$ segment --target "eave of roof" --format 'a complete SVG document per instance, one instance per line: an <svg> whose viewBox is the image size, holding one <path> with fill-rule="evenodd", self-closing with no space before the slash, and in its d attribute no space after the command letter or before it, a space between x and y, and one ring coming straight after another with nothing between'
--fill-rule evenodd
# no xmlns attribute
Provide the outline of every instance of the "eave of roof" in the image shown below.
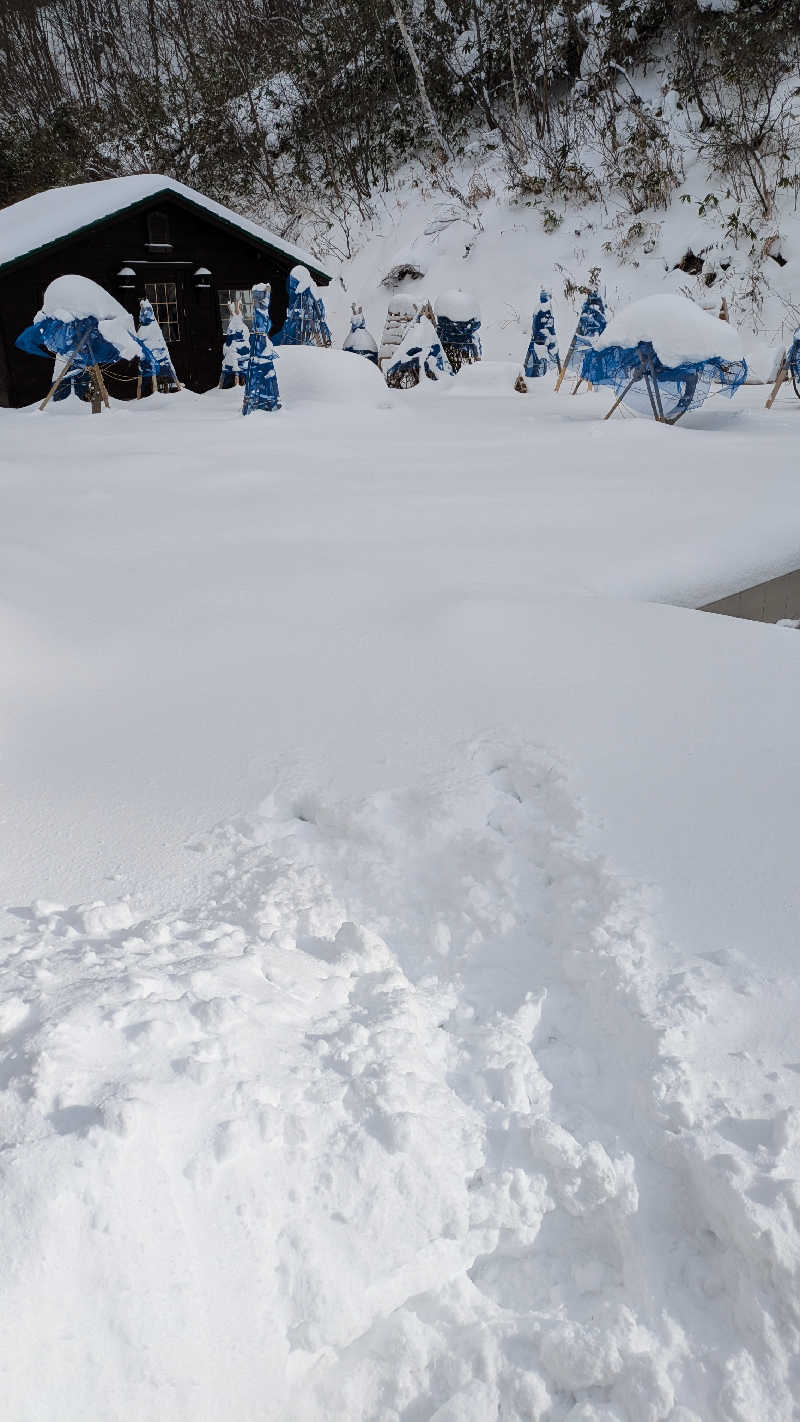
<svg viewBox="0 0 800 1422"><path fill-rule="evenodd" d="M229 218L167 183L143 196L113 208L88 222L73 227L47 242L41 243L0 263L0 273L4 273L43 253L54 249L85 233L93 230L113 219L148 206L155 200L168 198L182 204L216 225L234 232L240 240L247 240L285 261L294 256L308 268L315 280L327 284L332 280L331 274L315 263L308 253L278 245L259 235L253 225L236 222L235 217Z"/></svg>

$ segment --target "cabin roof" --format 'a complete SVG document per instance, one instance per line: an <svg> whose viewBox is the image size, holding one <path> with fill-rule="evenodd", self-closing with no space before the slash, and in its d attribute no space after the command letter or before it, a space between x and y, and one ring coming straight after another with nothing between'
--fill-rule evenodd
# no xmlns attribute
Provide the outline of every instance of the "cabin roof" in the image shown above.
<svg viewBox="0 0 800 1422"><path fill-rule="evenodd" d="M22 200L0 211L0 270L128 210L149 204L152 199L162 196L177 197L214 221L235 229L275 253L307 266L316 280L330 281L331 277L311 254L285 241L267 229L184 184L161 174L140 174L51 189Z"/></svg>

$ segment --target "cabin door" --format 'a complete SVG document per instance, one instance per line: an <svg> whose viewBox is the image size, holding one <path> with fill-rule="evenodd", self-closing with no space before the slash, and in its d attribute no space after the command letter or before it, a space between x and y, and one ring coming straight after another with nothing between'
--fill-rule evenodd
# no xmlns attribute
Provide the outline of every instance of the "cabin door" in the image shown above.
<svg viewBox="0 0 800 1422"><path fill-rule="evenodd" d="M193 388L192 334L186 300L185 277L183 273L164 268L156 272L145 272L144 294L151 303L165 339L178 377L182 384Z"/></svg>

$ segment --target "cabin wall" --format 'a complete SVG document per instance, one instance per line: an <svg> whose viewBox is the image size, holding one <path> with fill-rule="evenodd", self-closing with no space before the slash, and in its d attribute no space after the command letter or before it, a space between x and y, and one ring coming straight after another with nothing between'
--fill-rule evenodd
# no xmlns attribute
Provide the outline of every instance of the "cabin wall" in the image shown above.
<svg viewBox="0 0 800 1422"><path fill-rule="evenodd" d="M71 238L0 273L0 340L4 349L7 377L4 389L2 352L0 356L0 403L21 406L43 398L50 386L52 366L47 360L18 351L14 344L17 335L34 320L47 285L58 276L75 273L89 277L110 292L135 316L147 281L174 281L178 292L180 338L169 345L179 378L190 389L201 392L218 384L223 332L217 295L219 288L246 289L261 281L270 282L273 331L282 327L286 312L286 279L293 264L292 258L268 254L247 238L203 218L200 213L171 196L154 199L143 208L107 219L89 232ZM165 213L169 222L170 251L148 249L148 213L153 212ZM124 266L131 266L136 274L134 291L121 291L116 273ZM135 382L115 381L112 376L108 385L114 395L122 399L135 394ZM211 289L199 290L192 277L197 267L207 267L212 273Z"/></svg>

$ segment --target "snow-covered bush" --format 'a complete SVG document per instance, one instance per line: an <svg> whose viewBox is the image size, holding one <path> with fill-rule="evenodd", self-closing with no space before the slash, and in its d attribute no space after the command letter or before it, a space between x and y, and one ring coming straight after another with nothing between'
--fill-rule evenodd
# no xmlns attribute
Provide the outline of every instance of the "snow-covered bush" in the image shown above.
<svg viewBox="0 0 800 1422"><path fill-rule="evenodd" d="M392 360L404 340L408 325L413 322L418 312L418 307L408 296L398 295L390 301L382 335L379 353L379 364L382 368Z"/></svg>
<svg viewBox="0 0 800 1422"><path fill-rule="evenodd" d="M366 322L362 307L356 303L352 303L351 309L352 313L350 329L343 343L343 350L361 355L375 364L378 365L378 346L376 340L366 328Z"/></svg>
<svg viewBox="0 0 800 1422"><path fill-rule="evenodd" d="M551 292L543 288L540 293L538 308L532 317L532 332L524 364L525 377L534 378L546 375L549 369L559 370L560 365L559 352L551 303Z"/></svg>
<svg viewBox="0 0 800 1422"><path fill-rule="evenodd" d="M480 361L482 353L479 332L481 323L479 302L475 298L458 287L444 292L435 302L436 328L445 353L454 372L458 371L463 364Z"/></svg>
<svg viewBox="0 0 800 1422"><path fill-rule="evenodd" d="M154 392L157 387L167 394L179 390L180 386L161 327L156 318L151 302L144 297L140 302L139 326L137 336L143 347L143 353L140 359L140 373L142 382L149 381Z"/></svg>
<svg viewBox="0 0 800 1422"><path fill-rule="evenodd" d="M276 354L269 336L270 327L269 300L271 288L269 284L260 283L253 287L253 320L249 338L249 355L246 375L242 414L246 415L255 410L274 411L281 407L274 362Z"/></svg>
<svg viewBox="0 0 800 1422"><path fill-rule="evenodd" d="M151 359L149 351L135 335L131 316L114 298L96 283L80 275L65 275L54 280L45 291L42 306L31 325L17 337L16 345L29 353L54 358L53 386L51 393L57 397L66 379L82 398L91 398L94 411L99 411L106 392L99 366L123 360L140 360L146 363Z"/></svg>
<svg viewBox="0 0 800 1422"><path fill-rule="evenodd" d="M289 304L284 324L275 341L277 345L297 345L310 344L328 347L333 343L327 322L324 304L310 273L304 265L296 265L290 272L287 283L289 298Z"/></svg>
<svg viewBox="0 0 800 1422"><path fill-rule="evenodd" d="M429 313L429 307L419 313L414 321L410 324L403 340L386 371L386 383L394 388L407 388L417 385L423 376L434 381L454 374Z"/></svg>
<svg viewBox="0 0 800 1422"><path fill-rule="evenodd" d="M220 388L227 389L244 382L249 359L250 347L250 332L244 317L234 302L228 302L229 319L223 341L223 350Z"/></svg>

